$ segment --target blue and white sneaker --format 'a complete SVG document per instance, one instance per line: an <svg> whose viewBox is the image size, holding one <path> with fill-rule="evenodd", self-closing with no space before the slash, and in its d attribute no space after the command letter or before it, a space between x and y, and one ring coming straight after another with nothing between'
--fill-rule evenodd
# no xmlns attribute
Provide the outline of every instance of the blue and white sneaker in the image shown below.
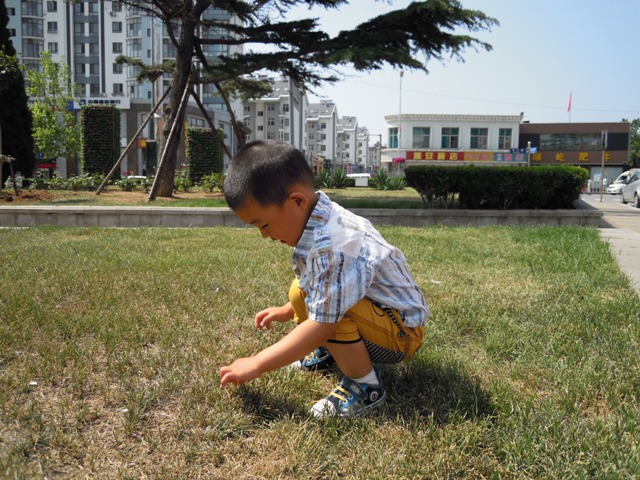
<svg viewBox="0 0 640 480"><path fill-rule="evenodd" d="M327 417L332 416L343 417L359 415L380 405L386 398L386 392L381 381L379 369L374 368L376 375L380 384L375 387L371 385L358 383L344 376L339 385L325 398L315 403L311 409L310 413L315 417Z"/></svg>
<svg viewBox="0 0 640 480"><path fill-rule="evenodd" d="M319 347L303 358L290 364L290 368L303 371L309 371L321 373L330 370L336 363L330 352L325 347Z"/></svg>

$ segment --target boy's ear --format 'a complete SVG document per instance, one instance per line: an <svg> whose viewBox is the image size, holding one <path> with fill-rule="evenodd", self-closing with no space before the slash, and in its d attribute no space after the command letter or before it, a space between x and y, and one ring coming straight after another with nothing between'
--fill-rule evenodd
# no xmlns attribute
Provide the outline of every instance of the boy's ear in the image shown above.
<svg viewBox="0 0 640 480"><path fill-rule="evenodd" d="M298 206L307 205L305 204L309 201L306 195L302 192L295 191L297 192L294 192L290 193L289 198L292 201Z"/></svg>

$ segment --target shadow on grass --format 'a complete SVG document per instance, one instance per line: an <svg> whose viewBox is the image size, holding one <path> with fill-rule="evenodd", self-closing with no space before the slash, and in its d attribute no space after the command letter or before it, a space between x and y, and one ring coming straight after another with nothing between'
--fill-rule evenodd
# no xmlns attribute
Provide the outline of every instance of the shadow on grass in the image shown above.
<svg viewBox="0 0 640 480"><path fill-rule="evenodd" d="M437 360L427 360L418 358L397 366L382 366L382 375L387 393L387 401L383 407L373 412L382 420L393 420L401 418L409 422L417 420L442 425L462 419L492 418L495 413L489 394L483 389L478 380L471 377L458 365ZM263 393L249 384L239 391L246 410L265 422L294 417L309 417L308 410L311 405L301 405L286 398Z"/></svg>

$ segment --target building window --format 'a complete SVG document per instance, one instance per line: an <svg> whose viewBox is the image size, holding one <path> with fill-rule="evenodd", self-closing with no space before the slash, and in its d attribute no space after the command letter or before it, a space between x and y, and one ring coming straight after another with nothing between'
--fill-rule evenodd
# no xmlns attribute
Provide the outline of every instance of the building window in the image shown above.
<svg viewBox="0 0 640 480"><path fill-rule="evenodd" d="M16 35L16 30L13 28L9 28L8 30L10 38L11 37L15 37Z"/></svg>
<svg viewBox="0 0 640 480"><path fill-rule="evenodd" d="M57 33L58 31L58 22L52 21L54 22L47 22L47 32L50 33Z"/></svg>
<svg viewBox="0 0 640 480"><path fill-rule="evenodd" d="M48 51L53 54L57 54L58 52L58 43L56 42L48 42Z"/></svg>
<svg viewBox="0 0 640 480"><path fill-rule="evenodd" d="M41 53L44 48L44 41L35 39L23 39L23 57L39 58Z"/></svg>
<svg viewBox="0 0 640 480"><path fill-rule="evenodd" d="M122 22L118 22L113 22L112 25L112 32L115 33L122 33Z"/></svg>
<svg viewBox="0 0 640 480"><path fill-rule="evenodd" d="M47 1L47 11L50 12L57 12L57 2L55 1Z"/></svg>
<svg viewBox="0 0 640 480"><path fill-rule="evenodd" d="M89 30L89 35L95 35L99 34L99 28L97 23L90 23L88 24Z"/></svg>
<svg viewBox="0 0 640 480"><path fill-rule="evenodd" d="M388 144L390 149L395 148L399 148L398 145L398 129L399 128L395 127L393 128L389 128L388 133L389 133L389 137Z"/></svg>
<svg viewBox="0 0 640 480"><path fill-rule="evenodd" d="M470 149L488 149L488 128L471 128L470 133Z"/></svg>
<svg viewBox="0 0 640 480"><path fill-rule="evenodd" d="M29 16L42 17L43 13L42 8L42 2L39 0L23 0L21 3L21 11L23 16Z"/></svg>
<svg viewBox="0 0 640 480"><path fill-rule="evenodd" d="M75 69L74 67L76 77L85 77L86 67L84 63L77 63L79 64L75 64Z"/></svg>
<svg viewBox="0 0 640 480"><path fill-rule="evenodd" d="M123 72L123 64L113 63L113 73L116 74L122 74Z"/></svg>
<svg viewBox="0 0 640 480"><path fill-rule="evenodd" d="M114 83L113 86L113 95L115 96L119 96L124 95L124 87L122 83Z"/></svg>
<svg viewBox="0 0 640 480"><path fill-rule="evenodd" d="M97 43L93 43L89 44L89 49L90 55L99 55L100 53L100 45Z"/></svg>
<svg viewBox="0 0 640 480"><path fill-rule="evenodd" d="M274 112L275 110L275 104L267 104L267 111L270 112Z"/></svg>
<svg viewBox="0 0 640 480"><path fill-rule="evenodd" d="M10 16L15 16L16 14L16 9L12 7L8 7L10 8L7 8L8 14Z"/></svg>
<svg viewBox="0 0 640 480"><path fill-rule="evenodd" d="M413 127L412 148L430 148L430 127Z"/></svg>
<svg viewBox="0 0 640 480"><path fill-rule="evenodd" d="M507 150L511 149L512 129L500 128L499 131L498 145L498 149Z"/></svg>
<svg viewBox="0 0 640 480"><path fill-rule="evenodd" d="M90 70L90 77L98 77L100 72L99 69L99 65L97 64L90 64L89 67L90 67L89 72Z"/></svg>
<svg viewBox="0 0 640 480"><path fill-rule="evenodd" d="M163 57L164 59L171 58L175 58L176 56L176 48L174 44L168 39L163 39Z"/></svg>
<svg viewBox="0 0 640 480"><path fill-rule="evenodd" d="M84 23L75 23L74 26L74 34L77 35L84 35L84 31L85 31L84 27Z"/></svg>
<svg viewBox="0 0 640 480"><path fill-rule="evenodd" d="M122 43L120 42L113 42L112 47L112 53L119 54L121 54L123 50Z"/></svg>
<svg viewBox="0 0 640 480"><path fill-rule="evenodd" d="M448 127L444 127L442 130L441 144L441 148L450 149L459 149L459 128Z"/></svg>
<svg viewBox="0 0 640 480"><path fill-rule="evenodd" d="M127 36L130 37L137 37L141 36L141 19L132 19L127 21Z"/></svg>
<svg viewBox="0 0 640 480"><path fill-rule="evenodd" d="M23 36L34 37L43 37L43 22L41 19L27 18L23 18L22 22Z"/></svg>
<svg viewBox="0 0 640 480"><path fill-rule="evenodd" d="M257 111L257 116L259 117L263 117L264 115L264 111Z"/></svg>
<svg viewBox="0 0 640 480"><path fill-rule="evenodd" d="M287 103L288 104L283 104L282 107L282 111L285 112L289 112L289 104Z"/></svg>
<svg viewBox="0 0 640 480"><path fill-rule="evenodd" d="M85 53L85 44L83 43L75 43L74 46L74 53L77 55L84 55Z"/></svg>
<svg viewBox="0 0 640 480"><path fill-rule="evenodd" d="M267 120L267 125L270 126L275 126L275 118L269 117Z"/></svg>
<svg viewBox="0 0 640 480"><path fill-rule="evenodd" d="M90 84L89 87L89 93L91 97L98 97L100 94L99 85L95 84Z"/></svg>
<svg viewBox="0 0 640 480"><path fill-rule="evenodd" d="M127 40L127 55L131 57L140 58L141 56L142 43L140 38L135 39L131 39Z"/></svg>
<svg viewBox="0 0 640 480"><path fill-rule="evenodd" d="M74 5L74 13L84 13L84 2L76 2L72 5Z"/></svg>
<svg viewBox="0 0 640 480"><path fill-rule="evenodd" d="M117 0L112 2L112 11L115 12L121 12L122 10L122 2Z"/></svg>

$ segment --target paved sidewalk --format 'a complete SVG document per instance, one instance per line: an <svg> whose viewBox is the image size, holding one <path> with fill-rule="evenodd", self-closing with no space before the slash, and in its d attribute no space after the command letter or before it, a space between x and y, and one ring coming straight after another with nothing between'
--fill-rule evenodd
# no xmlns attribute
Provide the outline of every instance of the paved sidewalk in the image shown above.
<svg viewBox="0 0 640 480"><path fill-rule="evenodd" d="M599 194L582 194L581 199L585 204L582 208L596 209L604 214L599 227L601 237L609 243L610 249L616 258L622 271L630 278L632 285L640 296L640 210L629 205L624 205L619 202L619 196L603 195L602 202Z"/></svg>

